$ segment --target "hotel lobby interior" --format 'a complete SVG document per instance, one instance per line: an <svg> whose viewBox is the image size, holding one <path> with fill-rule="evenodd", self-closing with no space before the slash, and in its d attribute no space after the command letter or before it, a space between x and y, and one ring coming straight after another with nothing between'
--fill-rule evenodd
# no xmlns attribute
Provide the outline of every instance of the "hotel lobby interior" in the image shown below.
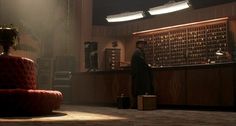
<svg viewBox="0 0 236 126"><path fill-rule="evenodd" d="M102 0L0 0L0 105L0 126L63 126L67 125L74 126L236 126L236 120L236 0L230 0ZM137 106L132 106L134 99L132 95L133 87L131 68L131 60L138 40L146 41L147 45L144 50L146 63L149 67L152 74L153 94L144 94L137 97ZM186 6L180 10L181 5Z"/></svg>

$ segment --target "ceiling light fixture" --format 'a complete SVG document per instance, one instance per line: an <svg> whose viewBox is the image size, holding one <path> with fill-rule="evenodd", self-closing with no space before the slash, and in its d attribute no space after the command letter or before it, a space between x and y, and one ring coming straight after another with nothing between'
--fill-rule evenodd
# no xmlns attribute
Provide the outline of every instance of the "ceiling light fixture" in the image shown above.
<svg viewBox="0 0 236 126"><path fill-rule="evenodd" d="M148 12L152 15L157 15L162 14L169 13L185 9L190 7L189 1L187 0L183 1L176 2L172 1L171 1L166 4L164 4L164 5L152 8L150 8Z"/></svg>
<svg viewBox="0 0 236 126"><path fill-rule="evenodd" d="M144 12L142 11L137 11L135 12L129 12L113 15L111 15L107 16L106 20L109 22L120 22L134 20L139 19L144 17Z"/></svg>

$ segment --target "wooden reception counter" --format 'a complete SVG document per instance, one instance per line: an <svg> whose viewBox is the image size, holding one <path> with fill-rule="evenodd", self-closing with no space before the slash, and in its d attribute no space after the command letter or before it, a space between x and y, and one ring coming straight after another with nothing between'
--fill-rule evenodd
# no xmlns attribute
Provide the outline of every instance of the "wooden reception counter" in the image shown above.
<svg viewBox="0 0 236 126"><path fill-rule="evenodd" d="M236 63L225 63L223 64L211 64L197 65L183 66L171 67L153 68L153 73L154 79L153 79L155 90L157 97L157 105L170 105L193 106L202 106L229 107L234 107L236 104ZM115 71L102 71L96 72L74 73L73 77L72 92L72 103L77 104L113 105L116 104L117 96L123 94L127 96L131 96L131 78L129 70L119 70Z"/></svg>

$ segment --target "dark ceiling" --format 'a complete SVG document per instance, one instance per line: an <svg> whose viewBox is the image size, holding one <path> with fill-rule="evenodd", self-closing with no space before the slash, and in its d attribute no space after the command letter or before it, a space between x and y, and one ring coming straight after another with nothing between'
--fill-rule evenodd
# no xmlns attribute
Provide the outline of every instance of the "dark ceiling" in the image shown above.
<svg viewBox="0 0 236 126"><path fill-rule="evenodd" d="M135 11L141 11L139 10L147 11L149 8L159 6L164 4L170 1L171 0L93 0L93 24L96 25L108 25L108 24L105 18L106 18L107 15L119 14L119 13ZM230 2L236 1L236 0L190 0L190 2L193 8L196 9L207 7ZM177 1L182 1L180 0L174 0Z"/></svg>

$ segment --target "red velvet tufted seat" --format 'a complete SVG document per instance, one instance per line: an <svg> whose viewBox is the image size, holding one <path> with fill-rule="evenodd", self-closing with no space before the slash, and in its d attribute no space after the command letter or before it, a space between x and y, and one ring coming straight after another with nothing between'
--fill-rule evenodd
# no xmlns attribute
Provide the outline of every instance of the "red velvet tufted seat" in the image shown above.
<svg viewBox="0 0 236 126"><path fill-rule="evenodd" d="M0 113L4 115L37 115L50 114L52 111L53 110L59 109L61 100L62 100L62 96L60 92L58 91L37 90L33 90L31 89L27 90L23 89L0 89L0 101L1 99L0 108Z"/></svg>
<svg viewBox="0 0 236 126"><path fill-rule="evenodd" d="M34 62L31 60L26 58L11 56L5 55L1 55L0 58L0 89L12 89L16 88L27 89L36 89L36 76Z"/></svg>
<svg viewBox="0 0 236 126"><path fill-rule="evenodd" d="M36 90L36 73L34 63L32 60L26 58L4 55L0 55L0 115L37 115L48 114L52 113L53 110L59 109L61 101L62 101L62 93L58 91L46 90Z"/></svg>

